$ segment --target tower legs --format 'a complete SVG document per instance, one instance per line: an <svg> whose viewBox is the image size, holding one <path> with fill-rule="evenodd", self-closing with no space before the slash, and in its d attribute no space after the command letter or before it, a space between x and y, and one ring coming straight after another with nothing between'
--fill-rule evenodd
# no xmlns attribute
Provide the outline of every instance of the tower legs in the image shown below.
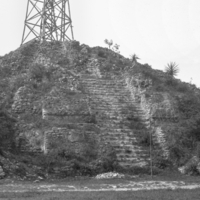
<svg viewBox="0 0 200 200"><path fill-rule="evenodd" d="M27 7L26 15L25 19L23 35L22 36L22 40L21 44L23 44L33 39L37 39L41 41L57 41L74 40L72 24L69 0L28 0ZM65 8L68 7L68 9Z"/></svg>

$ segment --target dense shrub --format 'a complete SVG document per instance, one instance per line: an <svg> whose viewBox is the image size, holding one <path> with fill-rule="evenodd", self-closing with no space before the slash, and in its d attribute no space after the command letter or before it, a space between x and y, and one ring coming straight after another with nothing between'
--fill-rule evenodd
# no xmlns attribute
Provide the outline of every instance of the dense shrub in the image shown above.
<svg viewBox="0 0 200 200"><path fill-rule="evenodd" d="M127 119L131 121L130 122L128 125L130 129L135 129L140 130L144 128L144 123L143 125L141 121L137 121L139 120L134 118L133 120L130 120L130 118Z"/></svg>
<svg viewBox="0 0 200 200"><path fill-rule="evenodd" d="M37 82L41 82L45 75L45 70L44 66L43 66L39 64L34 64L30 67L29 71L29 75L30 79L36 80Z"/></svg>
<svg viewBox="0 0 200 200"><path fill-rule="evenodd" d="M14 127L16 120L8 115L5 111L1 110L0 111L0 148L1 150L8 149L14 150L15 148L15 127Z"/></svg>
<svg viewBox="0 0 200 200"><path fill-rule="evenodd" d="M138 139L138 143L144 146L149 146L150 144L150 133L147 131L141 131L140 135Z"/></svg>
<svg viewBox="0 0 200 200"><path fill-rule="evenodd" d="M56 142L50 145L52 149L46 154L32 155L28 154L24 154L20 159L22 163L28 164L35 165L42 168L43 176L49 175L57 173L56 171L59 171L59 173L62 177L67 176L71 176L84 175L91 176L100 173L104 172L113 171L116 169L116 156L114 150L110 147L105 148L102 154L97 156L94 150L94 147L89 147L89 149L87 145L84 147L91 151L84 151L83 149L84 153L77 154L72 150L73 148L65 144L60 140L58 146Z"/></svg>
<svg viewBox="0 0 200 200"><path fill-rule="evenodd" d="M168 159L164 158L160 152L160 150L154 150L153 148L152 154L152 158L153 166L154 166L160 169L164 169L172 166L172 162Z"/></svg>
<svg viewBox="0 0 200 200"><path fill-rule="evenodd" d="M57 63L58 64L62 66L66 66L70 63L69 58L65 56L65 57L60 58Z"/></svg>
<svg viewBox="0 0 200 200"><path fill-rule="evenodd" d="M20 49L20 53L24 56L32 56L33 54L33 53L38 46L38 42L36 40L32 40L34 41L31 41L26 44L22 45Z"/></svg>
<svg viewBox="0 0 200 200"><path fill-rule="evenodd" d="M178 84L176 88L178 92L180 92L185 93L189 91L189 89L187 85L182 83L180 84Z"/></svg>
<svg viewBox="0 0 200 200"><path fill-rule="evenodd" d="M107 56L105 52L101 50L98 51L98 56L102 58L107 58Z"/></svg>

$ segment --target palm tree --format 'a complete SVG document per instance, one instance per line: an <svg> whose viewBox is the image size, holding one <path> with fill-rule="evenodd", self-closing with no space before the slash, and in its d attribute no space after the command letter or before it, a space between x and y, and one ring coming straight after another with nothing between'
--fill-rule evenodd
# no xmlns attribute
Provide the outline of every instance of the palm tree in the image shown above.
<svg viewBox="0 0 200 200"><path fill-rule="evenodd" d="M134 54L130 56L131 61L133 64L134 67L135 65L136 64L138 59L141 59L135 54Z"/></svg>
<svg viewBox="0 0 200 200"><path fill-rule="evenodd" d="M178 65L174 62L170 62L170 64L169 62L165 68L165 72L172 77L177 76L177 75L179 71Z"/></svg>

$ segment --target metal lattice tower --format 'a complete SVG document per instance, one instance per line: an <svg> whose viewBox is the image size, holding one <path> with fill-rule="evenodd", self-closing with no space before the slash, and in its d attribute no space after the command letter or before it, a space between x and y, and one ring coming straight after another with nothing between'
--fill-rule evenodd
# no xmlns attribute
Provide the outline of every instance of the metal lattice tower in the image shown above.
<svg viewBox="0 0 200 200"><path fill-rule="evenodd" d="M70 9L70 5L69 0L28 0L27 7L26 16L21 45L27 42L32 39L37 39L41 41L57 41L74 40L72 24Z"/></svg>

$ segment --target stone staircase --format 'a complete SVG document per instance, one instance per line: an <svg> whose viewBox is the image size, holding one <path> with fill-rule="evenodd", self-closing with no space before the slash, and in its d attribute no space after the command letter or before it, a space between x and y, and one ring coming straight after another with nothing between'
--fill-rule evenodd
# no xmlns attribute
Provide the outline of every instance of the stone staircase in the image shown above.
<svg viewBox="0 0 200 200"><path fill-rule="evenodd" d="M143 112L137 103L132 100L130 93L126 87L124 80L120 77L113 79L98 78L94 76L88 75L82 75L81 80L86 92L90 97L89 105L92 111L96 114L97 118L97 122L100 127L103 140L107 143L113 146L116 151L117 159L119 164L124 167L139 166L143 166L148 165L149 161L149 148L141 145L137 142L141 139L141 133L148 132L148 130L144 124L149 122L145 120L145 117Z"/></svg>

